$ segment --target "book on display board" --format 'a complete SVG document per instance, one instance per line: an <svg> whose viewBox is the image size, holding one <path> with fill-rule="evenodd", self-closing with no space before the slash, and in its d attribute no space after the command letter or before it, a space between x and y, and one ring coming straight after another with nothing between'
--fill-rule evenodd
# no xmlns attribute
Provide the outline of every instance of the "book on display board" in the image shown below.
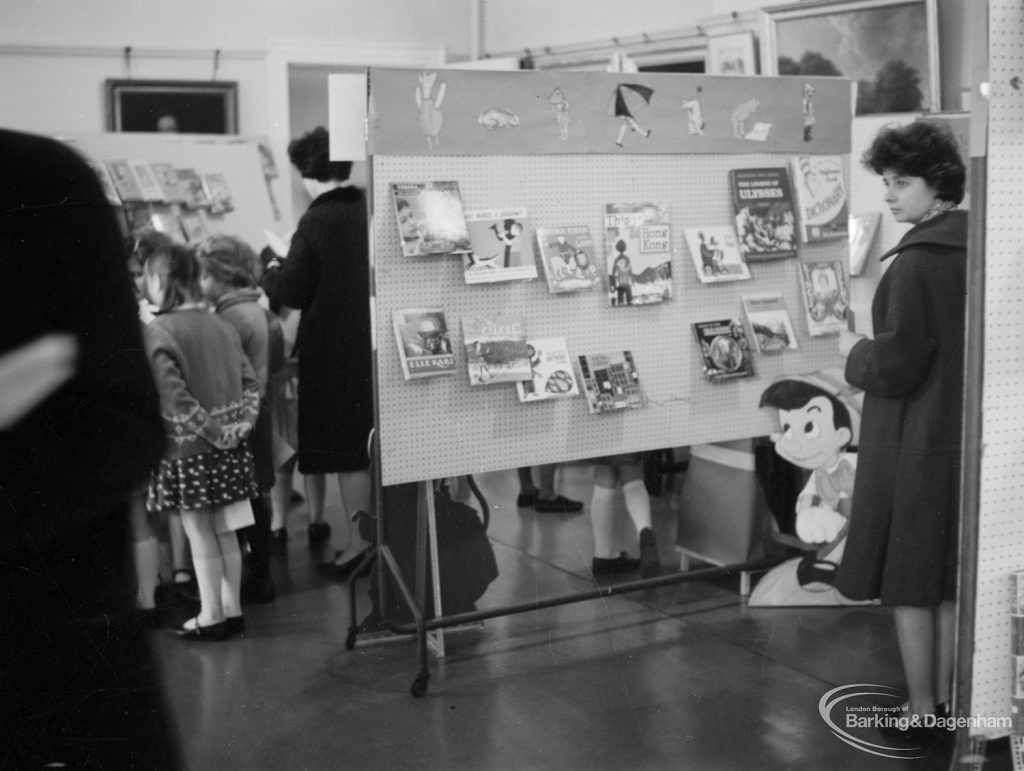
<svg viewBox="0 0 1024 771"><path fill-rule="evenodd" d="M164 192L151 168L147 162L139 161L133 161L129 163L131 171L135 177L144 201L151 202L157 202L166 200Z"/></svg>
<svg viewBox="0 0 1024 771"><path fill-rule="evenodd" d="M749 345L742 320L738 318L695 322L692 326L698 346L705 378L712 383L716 383L754 376L754 372Z"/></svg>
<svg viewBox="0 0 1024 771"><path fill-rule="evenodd" d="M529 381L533 378L524 325L520 316L508 314L462 316L463 336L467 359L467 372L472 386Z"/></svg>
<svg viewBox="0 0 1024 771"><path fill-rule="evenodd" d="M563 226L538 227L535 231L539 259L550 293L567 293L593 290L601 285L601 276L595 262L595 244L587 225L567 225Z"/></svg>
<svg viewBox="0 0 1024 771"><path fill-rule="evenodd" d="M670 215L667 203L633 203L607 204L605 208L605 245L609 298L611 306L643 305L662 302L672 298L672 260Z"/></svg>
<svg viewBox="0 0 1024 771"><path fill-rule="evenodd" d="M703 283L714 283L751 279L751 274L740 250L734 229L730 226L700 227L684 228L684 234L698 278Z"/></svg>
<svg viewBox="0 0 1024 771"><path fill-rule="evenodd" d="M472 250L463 255L464 276L466 284L471 284L535 280L538 275L533 250L533 240L530 234L530 222L526 209L520 208L487 210L469 210L465 213Z"/></svg>
<svg viewBox="0 0 1024 771"><path fill-rule="evenodd" d="M788 350L797 350L799 346L791 318L781 293L764 293L761 294L744 295L741 299L748 327L753 337L756 351L763 354L779 353Z"/></svg>
<svg viewBox="0 0 1024 771"><path fill-rule="evenodd" d="M530 402L578 396L580 391L574 372L574 366L567 347L565 338L559 337L528 339L527 344L532 373L532 380L516 382L517 393L520 402Z"/></svg>
<svg viewBox="0 0 1024 771"><path fill-rule="evenodd" d="M582 386L587 398L589 413L594 414L612 412L624 409L637 409L646 406L637 368L631 350L589 354L578 356Z"/></svg>
<svg viewBox="0 0 1024 771"><path fill-rule="evenodd" d="M812 336L836 334L842 329L848 326L847 316L850 302L849 285L841 260L829 261L800 261L799 266L799 276L808 332Z"/></svg>
<svg viewBox="0 0 1024 771"><path fill-rule="evenodd" d="M440 254L462 254L472 250L466 218L458 183L454 181L433 181L414 183L390 183L399 238L404 256L420 256Z"/></svg>
<svg viewBox="0 0 1024 771"><path fill-rule="evenodd" d="M186 209L180 213L179 220L188 243L195 243L206 239L210 234L202 214L198 211Z"/></svg>
<svg viewBox="0 0 1024 771"><path fill-rule="evenodd" d="M788 171L785 167L733 169L729 172L730 186L732 192L736 232L742 254L748 262L753 261L791 258L797 254L796 229L793 198Z"/></svg>
<svg viewBox="0 0 1024 771"><path fill-rule="evenodd" d="M105 163L119 197L123 202L139 202L144 200L143 195L136 177L132 172L130 165L126 160L112 160Z"/></svg>
<svg viewBox="0 0 1024 771"><path fill-rule="evenodd" d="M832 239L848 237L849 224L847 191L844 179L842 158L837 155L807 155L791 158L791 165L797 210L797 218L801 242L807 244Z"/></svg>
<svg viewBox="0 0 1024 771"><path fill-rule="evenodd" d="M860 276L865 266L869 252L874 241L881 219L882 214L878 210L850 216L849 228L850 276Z"/></svg>
<svg viewBox="0 0 1024 771"><path fill-rule="evenodd" d="M186 203L188 199L187 191L183 188L176 171L170 163L152 163L150 167L157 182L163 193L163 200L172 203Z"/></svg>
<svg viewBox="0 0 1024 771"><path fill-rule="evenodd" d="M454 374L456 370L455 359L444 313L440 308L408 308L393 310L393 323L400 360L405 380L417 379Z"/></svg>
<svg viewBox="0 0 1024 771"><path fill-rule="evenodd" d="M209 200L205 190L201 176L194 168L175 168L178 177L180 188L185 198L185 205L191 208L201 208L209 205Z"/></svg>
<svg viewBox="0 0 1024 771"><path fill-rule="evenodd" d="M222 172L209 172L201 175L203 187L210 205L209 212L213 214L220 214L234 210L233 198L225 176Z"/></svg>

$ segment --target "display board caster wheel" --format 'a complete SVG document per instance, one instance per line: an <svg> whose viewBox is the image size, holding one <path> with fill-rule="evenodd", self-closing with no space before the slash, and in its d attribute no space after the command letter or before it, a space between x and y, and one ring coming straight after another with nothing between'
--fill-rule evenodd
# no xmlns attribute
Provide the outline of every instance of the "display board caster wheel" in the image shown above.
<svg viewBox="0 0 1024 771"><path fill-rule="evenodd" d="M429 678L429 673L421 673L416 677L411 686L410 691L414 697L421 697L426 694Z"/></svg>

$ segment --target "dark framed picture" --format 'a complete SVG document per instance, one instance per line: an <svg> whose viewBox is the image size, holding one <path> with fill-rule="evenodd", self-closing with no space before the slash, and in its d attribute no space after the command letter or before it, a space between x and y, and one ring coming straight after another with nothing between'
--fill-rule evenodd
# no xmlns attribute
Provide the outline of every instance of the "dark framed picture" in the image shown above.
<svg viewBox="0 0 1024 771"><path fill-rule="evenodd" d="M936 0L813 0L808 2L768 7L762 10L763 31L761 45L762 73L770 75L837 76L850 78L857 83L856 114L938 111L940 106L937 12Z"/></svg>
<svg viewBox="0 0 1024 771"><path fill-rule="evenodd" d="M128 80L107 79L106 84L107 112L107 130L117 132L162 132L216 134L238 134L237 98L238 88L236 81L196 81Z"/></svg>

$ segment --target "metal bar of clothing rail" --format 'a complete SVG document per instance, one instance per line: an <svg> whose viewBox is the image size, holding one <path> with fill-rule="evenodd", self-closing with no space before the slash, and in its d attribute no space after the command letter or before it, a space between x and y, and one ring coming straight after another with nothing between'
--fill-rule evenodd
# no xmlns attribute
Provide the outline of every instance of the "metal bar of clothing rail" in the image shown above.
<svg viewBox="0 0 1024 771"><path fill-rule="evenodd" d="M785 555L720 566L698 569L604 586L584 591L493 608L440 616L427 620L417 604L387 546L381 545L374 548L384 557L384 563L394 579L404 600L408 604L414 620L406 623L388 622L385 626L396 634L414 634L417 640L419 656L419 669L410 690L413 696L421 696L426 693L429 676L427 637L429 631L458 626L494 618L611 596L699 580L717 578L737 573L754 572L770 569L786 559ZM349 577L349 594L352 623L345 646L350 650L355 647L357 633L356 610L356 583L358 578L369 572L375 556L372 552Z"/></svg>

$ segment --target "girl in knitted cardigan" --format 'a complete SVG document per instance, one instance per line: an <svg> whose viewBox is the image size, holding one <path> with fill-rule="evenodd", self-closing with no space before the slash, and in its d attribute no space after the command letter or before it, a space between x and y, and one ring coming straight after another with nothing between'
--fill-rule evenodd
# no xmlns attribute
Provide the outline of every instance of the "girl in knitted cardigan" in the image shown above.
<svg viewBox="0 0 1024 771"><path fill-rule="evenodd" d="M238 332L224 320L202 308L199 302L199 263L187 248L176 245L157 250L145 263L146 293L158 309L154 320L145 329L146 346L161 398L161 411L168 439L166 453L150 485L147 504L151 511L179 509L192 551L201 604L199 615L186 621L176 632L184 640L219 640L245 631L240 602L241 556L235 531L254 522L249 499L258 494L251 451L244 440L253 430L259 407L259 382L242 349Z"/></svg>

